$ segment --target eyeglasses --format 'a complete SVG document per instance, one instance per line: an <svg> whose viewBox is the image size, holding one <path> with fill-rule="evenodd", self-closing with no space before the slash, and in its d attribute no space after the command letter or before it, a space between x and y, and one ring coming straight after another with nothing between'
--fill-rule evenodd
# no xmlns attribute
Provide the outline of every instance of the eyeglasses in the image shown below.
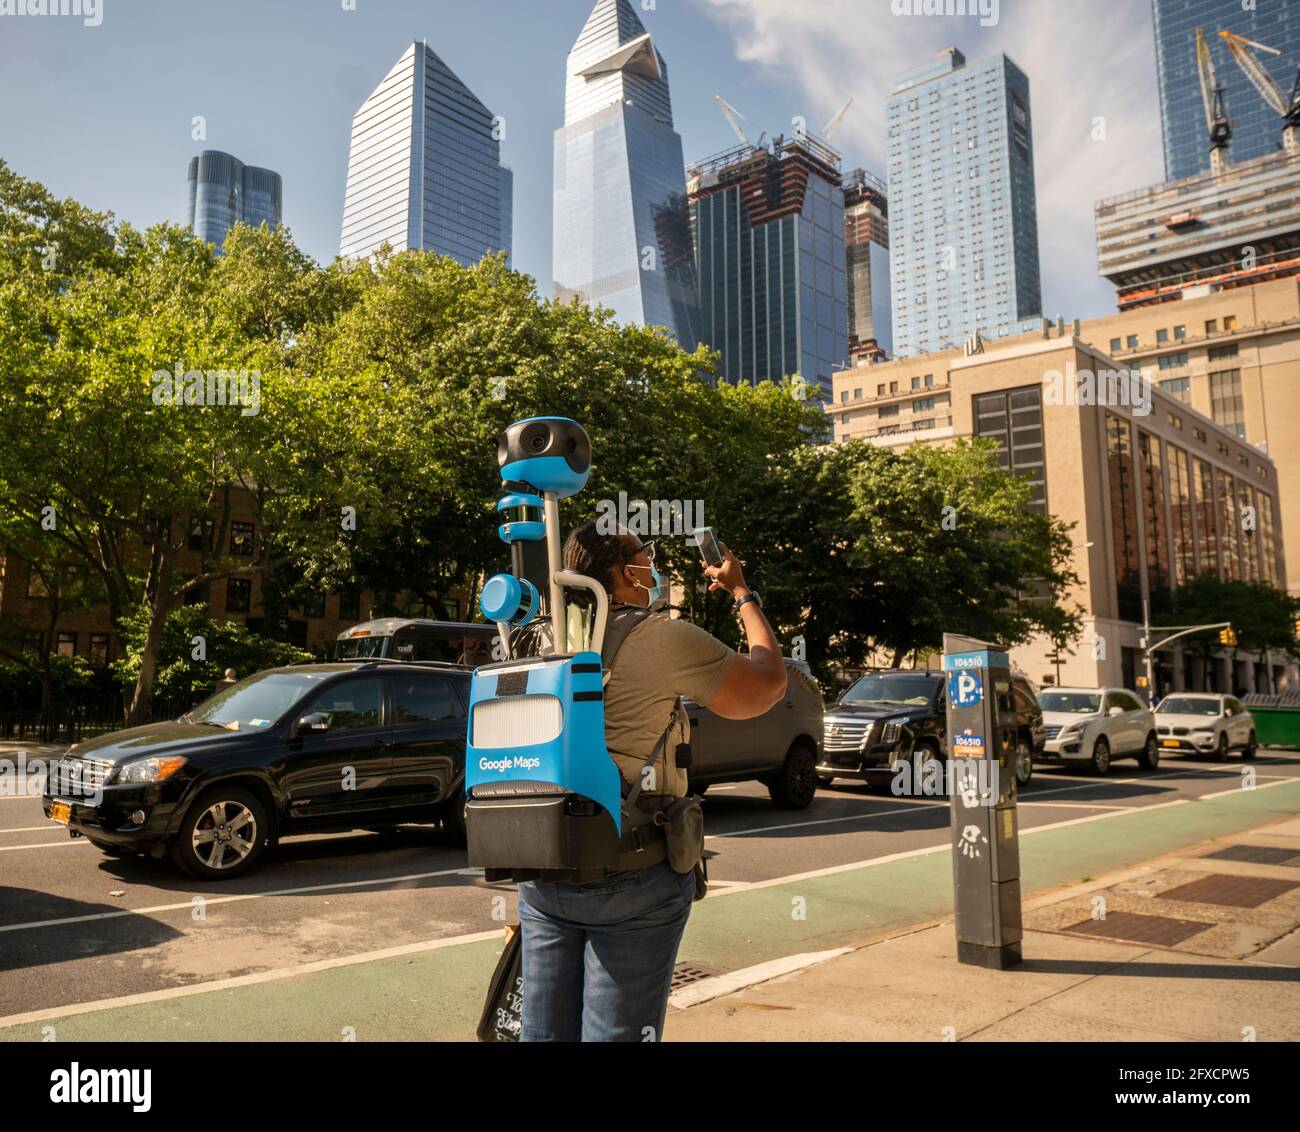
<svg viewBox="0 0 1300 1132"><path fill-rule="evenodd" d="M643 542L637 549L636 553L645 552L649 562L654 563L656 552L655 542L653 540L648 542Z"/></svg>

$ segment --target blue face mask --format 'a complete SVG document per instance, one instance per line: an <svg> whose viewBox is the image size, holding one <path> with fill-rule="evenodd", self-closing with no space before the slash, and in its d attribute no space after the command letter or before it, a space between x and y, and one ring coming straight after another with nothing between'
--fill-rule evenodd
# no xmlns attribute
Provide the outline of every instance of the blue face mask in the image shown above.
<svg viewBox="0 0 1300 1132"><path fill-rule="evenodd" d="M653 580L653 587L647 587L638 582L634 583L640 588L647 590L648 595L647 608L659 601L662 595L662 582L661 577L656 567L652 565L649 567L633 566L634 569L649 569Z"/></svg>

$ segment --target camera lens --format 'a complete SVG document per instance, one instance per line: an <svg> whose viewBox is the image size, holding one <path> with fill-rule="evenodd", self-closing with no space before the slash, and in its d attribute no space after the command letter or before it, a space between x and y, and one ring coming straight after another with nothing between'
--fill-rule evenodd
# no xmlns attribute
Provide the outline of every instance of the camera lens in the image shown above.
<svg viewBox="0 0 1300 1132"><path fill-rule="evenodd" d="M520 431L518 438L518 451L529 456L542 456L551 448L552 440L551 428L548 421L533 421Z"/></svg>
<svg viewBox="0 0 1300 1132"><path fill-rule="evenodd" d="M535 452L541 452L546 446L546 437L534 435L529 441L530 448Z"/></svg>

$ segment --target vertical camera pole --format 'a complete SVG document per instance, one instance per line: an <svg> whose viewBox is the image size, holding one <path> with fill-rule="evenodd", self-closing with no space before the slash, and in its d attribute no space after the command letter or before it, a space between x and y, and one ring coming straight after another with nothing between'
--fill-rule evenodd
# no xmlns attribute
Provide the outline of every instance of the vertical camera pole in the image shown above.
<svg viewBox="0 0 1300 1132"><path fill-rule="evenodd" d="M553 491L543 491L543 495L548 565L549 600L552 623L553 641L552 654L568 653L567 628L567 617L562 586L556 577L562 570L560 534L560 519L557 494Z"/></svg>
<svg viewBox="0 0 1300 1132"><path fill-rule="evenodd" d="M947 678L946 707L951 775L950 796L953 861L955 925L959 962L1002 970L1020 963L1022 932L1015 777L1016 739L1015 716L1008 655L995 646L972 638L944 634L943 669Z"/></svg>

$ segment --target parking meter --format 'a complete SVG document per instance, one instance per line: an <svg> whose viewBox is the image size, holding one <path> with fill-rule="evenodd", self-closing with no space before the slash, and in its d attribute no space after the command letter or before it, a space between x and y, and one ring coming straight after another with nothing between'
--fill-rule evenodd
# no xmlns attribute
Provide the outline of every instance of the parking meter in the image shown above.
<svg viewBox="0 0 1300 1132"><path fill-rule="evenodd" d="M1008 654L987 642L945 633L943 667L945 673L955 918L959 962L1002 970L1020 963L1022 931L1015 773L1017 735Z"/></svg>

